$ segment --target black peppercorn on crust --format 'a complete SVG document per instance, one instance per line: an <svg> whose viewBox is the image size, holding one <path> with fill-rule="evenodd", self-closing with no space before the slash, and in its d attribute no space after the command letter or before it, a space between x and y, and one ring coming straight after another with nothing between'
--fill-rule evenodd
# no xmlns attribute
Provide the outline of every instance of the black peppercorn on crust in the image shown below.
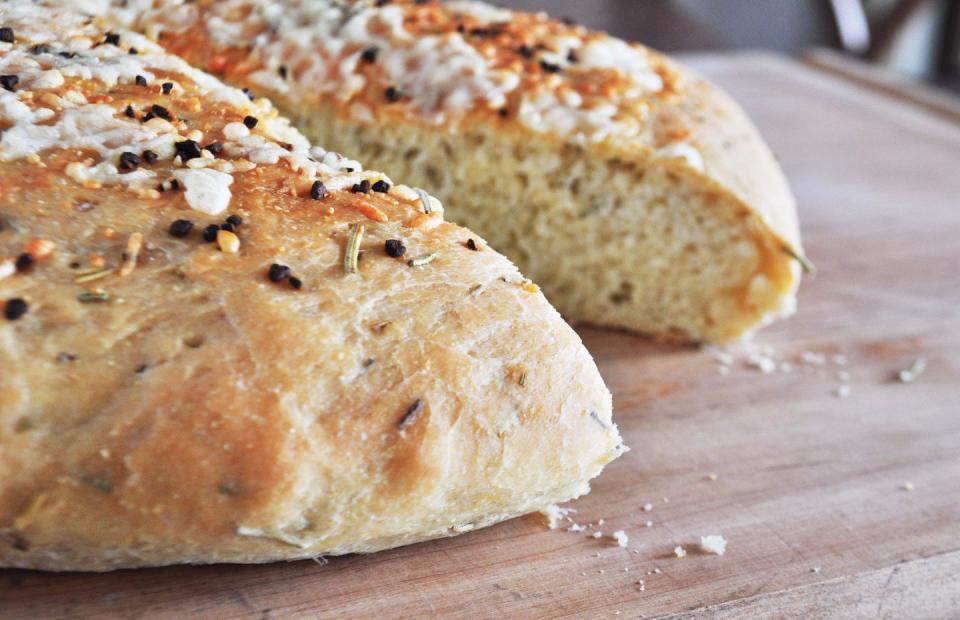
<svg viewBox="0 0 960 620"><path fill-rule="evenodd" d="M667 339L724 342L745 336L774 318L792 313L803 260L794 201L780 168L743 111L721 90L655 51L538 14L509 11L485 3L460 0L197 0L116 0L114 17L133 23L176 54L232 83L269 96L307 136L429 189L444 201L451 219L474 228L536 280L567 319L627 328Z"/></svg>
<svg viewBox="0 0 960 620"><path fill-rule="evenodd" d="M586 493L588 481L624 449L611 418L610 395L577 336L509 261L481 243L477 252L465 246L474 233L444 221L439 202L334 154L312 148L268 106L199 73L138 35L107 29L97 21L24 3L0 4L0 25L13 31L13 42L0 41L0 73L19 76L17 85L0 96L0 301L23 300L29 309L14 319L0 317L0 566L61 570L102 570L177 563L258 562L375 550L461 533ZM388 256L386 240L401 240L406 253ZM16 257L26 252L33 259L18 269ZM366 180L371 191L352 191Z"/></svg>

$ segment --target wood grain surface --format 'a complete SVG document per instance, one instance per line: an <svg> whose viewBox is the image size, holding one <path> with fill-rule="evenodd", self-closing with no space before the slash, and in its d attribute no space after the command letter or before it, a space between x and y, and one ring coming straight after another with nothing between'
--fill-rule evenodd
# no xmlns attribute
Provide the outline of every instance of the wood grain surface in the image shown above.
<svg viewBox="0 0 960 620"><path fill-rule="evenodd" d="M614 394L617 420L632 451L609 467L588 497L572 504L575 520L608 534L622 528L629 537L628 550L585 534L547 530L541 517L529 516L482 531L374 555L265 566L178 567L94 575L0 571L0 618L125 617L497 618L788 617L943 618L960 616L960 127L911 104L789 60L767 55L693 58L693 64L740 98L777 152L798 194L807 250L820 272L801 290L799 315L762 332L751 348L736 348L727 375L709 351L658 346L624 333L585 328L581 332ZM730 542L725 556L697 552L700 535L721 534ZM746 362L758 349L777 362L778 370L766 375ZM895 375L923 357L928 367L912 384L901 383ZM689 552L682 560L673 555L678 544ZM849 385L849 397L837 395L841 385Z"/></svg>

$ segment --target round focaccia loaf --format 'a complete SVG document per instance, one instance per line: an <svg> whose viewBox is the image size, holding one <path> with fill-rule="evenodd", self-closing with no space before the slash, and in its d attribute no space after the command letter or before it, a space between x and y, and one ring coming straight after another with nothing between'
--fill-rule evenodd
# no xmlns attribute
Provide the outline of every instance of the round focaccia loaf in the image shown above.
<svg viewBox="0 0 960 620"><path fill-rule="evenodd" d="M376 550L467 531L586 493L589 480L624 449L611 418L611 398L579 338L512 264L467 230L443 221L441 203L340 156L311 146L264 101L226 87L136 34L107 31L95 20L20 2L0 4L0 559L0 566L62 570L100 570L175 563L257 562Z"/></svg>
<svg viewBox="0 0 960 620"><path fill-rule="evenodd" d="M794 201L777 163L741 109L718 88L654 51L535 14L513 12L477 2L329 0L115 0L114 17L135 25L172 51L232 83L266 94L310 137L430 189L446 203L449 217L480 232L532 276L567 319L627 328L665 338L722 342L741 337L777 316L793 312L802 258Z"/></svg>

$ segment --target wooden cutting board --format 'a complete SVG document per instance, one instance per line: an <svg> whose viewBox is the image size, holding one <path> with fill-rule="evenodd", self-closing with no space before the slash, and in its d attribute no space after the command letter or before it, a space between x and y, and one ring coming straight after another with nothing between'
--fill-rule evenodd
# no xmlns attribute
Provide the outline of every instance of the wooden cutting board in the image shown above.
<svg viewBox="0 0 960 620"><path fill-rule="evenodd" d="M0 617L379 617L684 617L960 617L960 121L824 71L772 56L743 55L694 59L694 64L741 100L781 158L799 198L807 250L820 269L816 278L803 283L798 316L762 332L751 349L735 349L727 372L709 351L658 346L624 333L589 329L580 330L614 394L616 418L632 451L605 470L589 496L572 504L575 521L607 534L623 529L629 537L628 549L581 533L548 530L539 516L524 517L483 531L374 555L263 566L178 567L97 575L0 571ZM725 556L707 555L697 550L700 535L721 534L730 542ZM900 383L895 374L923 358L928 368L912 383ZM769 375L749 366L750 352L755 365L777 364ZM675 557L677 545L688 550L685 559Z"/></svg>

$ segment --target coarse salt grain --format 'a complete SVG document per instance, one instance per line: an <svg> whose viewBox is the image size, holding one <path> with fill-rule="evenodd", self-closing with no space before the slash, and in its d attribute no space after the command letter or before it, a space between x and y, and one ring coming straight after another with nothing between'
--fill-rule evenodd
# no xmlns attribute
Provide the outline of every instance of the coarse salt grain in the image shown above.
<svg viewBox="0 0 960 620"><path fill-rule="evenodd" d="M223 131L224 138L230 141L238 141L249 136L250 135L250 131L248 127L242 123L238 122L230 122L224 126Z"/></svg>
<svg viewBox="0 0 960 620"><path fill-rule="evenodd" d="M8 258L6 259L0 260L0 280L13 275L16 273L15 260Z"/></svg>
<svg viewBox="0 0 960 620"><path fill-rule="evenodd" d="M184 169L175 171L173 175L185 188L185 198L188 205L194 210L211 215L217 215L227 210L231 199L231 193L229 189L234 180L232 175L208 168L202 169Z"/></svg>

